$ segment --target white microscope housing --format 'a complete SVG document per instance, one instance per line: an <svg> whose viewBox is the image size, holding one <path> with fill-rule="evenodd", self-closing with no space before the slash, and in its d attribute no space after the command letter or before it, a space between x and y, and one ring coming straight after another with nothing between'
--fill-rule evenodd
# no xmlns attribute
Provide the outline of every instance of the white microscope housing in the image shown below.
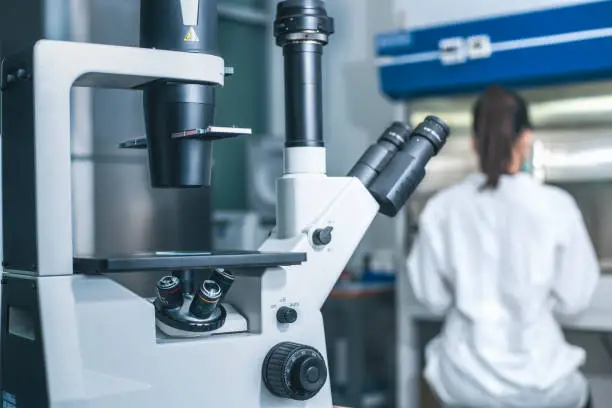
<svg viewBox="0 0 612 408"><path fill-rule="evenodd" d="M213 140L250 133L248 129L216 127L208 110L214 103L213 88L222 86L227 72L222 58L214 54L214 33L201 26L216 20L216 0L158 0L169 10L143 8L141 19L178 18L162 34L185 41L197 38L212 51L203 52L162 36L147 39L148 47L126 47L39 39L32 47L7 57L2 64L2 161L4 258L2 280L1 385L4 408L82 408L187 407L199 402L218 408L332 408L324 329L320 309L377 212L394 217L423 178L425 165L442 147L450 131L442 121L432 116L415 129L395 122L366 153L347 177L327 178L322 130L321 52L334 28L321 0L290 0L279 3L275 34L285 53L287 113L287 137L284 174L277 183L277 227L257 252L160 252L107 256L74 256L73 249L70 142L71 128L71 88L86 87L144 90L148 138L123 145L149 150L153 186L190 187L207 183L206 166ZM120 273L169 271L158 283L156 299L143 298L112 278ZM196 174L186 161L203 164L204 176Z"/></svg>

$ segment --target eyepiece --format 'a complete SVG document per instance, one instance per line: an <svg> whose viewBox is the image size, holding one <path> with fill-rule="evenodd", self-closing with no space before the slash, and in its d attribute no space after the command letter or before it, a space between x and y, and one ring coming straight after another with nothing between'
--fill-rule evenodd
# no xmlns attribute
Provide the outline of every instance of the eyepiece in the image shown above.
<svg viewBox="0 0 612 408"><path fill-rule="evenodd" d="M385 141L391 143L401 149L407 140L410 136L412 131L411 127L406 124L402 122L394 122L381 136L378 141L379 143Z"/></svg>
<svg viewBox="0 0 612 408"><path fill-rule="evenodd" d="M205 280L194 297L190 306L190 313L194 316L201 319L206 319L214 312L217 307L222 294L222 290L217 282L210 280Z"/></svg>
<svg viewBox="0 0 612 408"><path fill-rule="evenodd" d="M427 116L423 122L415 129L414 136L422 136L431 142L434 147L436 154L442 149L450 133L450 128L446 123L436 116Z"/></svg>
<svg viewBox="0 0 612 408"><path fill-rule="evenodd" d="M349 173L349 177L357 177L367 188L372 183L391 161L397 152L404 147L406 140L410 137L412 130L407 124L400 122L395 122L382 134L376 143L369 147Z"/></svg>
<svg viewBox="0 0 612 408"><path fill-rule="evenodd" d="M163 308L170 309L176 308L182 306L183 302L183 289L179 278L174 276L164 276L156 283L157 299L158 301Z"/></svg>
<svg viewBox="0 0 612 408"><path fill-rule="evenodd" d="M385 215L393 217L397 214L421 182L425 176L425 168L430 159L437 154L444 145L450 133L450 127L440 119L434 116L428 116L412 133L406 142L405 146L395 154L386 166L375 179L368 184L369 190L380 205L380 212Z"/></svg>

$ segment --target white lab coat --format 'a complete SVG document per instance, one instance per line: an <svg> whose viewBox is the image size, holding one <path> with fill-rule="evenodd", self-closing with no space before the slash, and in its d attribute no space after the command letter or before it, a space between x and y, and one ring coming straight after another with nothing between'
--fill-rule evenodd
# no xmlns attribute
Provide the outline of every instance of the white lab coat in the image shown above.
<svg viewBox="0 0 612 408"><path fill-rule="evenodd" d="M578 408L585 404L588 392L586 380L578 371L585 361L585 350L567 344L554 315L572 316L588 308L599 277L598 261L578 208L571 196L560 189L540 184L527 175L502 176L498 190L479 191L486 178L481 174L473 174L457 185L439 193L429 201L419 221L419 233L408 260L409 281L417 299L434 312L446 314L442 333L427 346L425 377L439 398L449 407Z"/></svg>

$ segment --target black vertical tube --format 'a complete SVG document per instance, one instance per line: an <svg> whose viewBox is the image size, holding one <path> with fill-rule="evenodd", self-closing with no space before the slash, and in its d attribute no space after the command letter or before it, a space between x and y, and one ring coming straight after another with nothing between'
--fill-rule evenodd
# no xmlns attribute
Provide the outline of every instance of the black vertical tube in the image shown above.
<svg viewBox="0 0 612 408"><path fill-rule="evenodd" d="M214 124L215 112L215 88L208 85L176 83L165 81L159 81L148 85L143 90L146 130L148 143L151 183L154 188L179 188L207 186L211 185L212 155L212 142L204 139L182 139L172 138L171 134L196 129L204 129ZM217 0L141 0L141 47L218 55L218 21Z"/></svg>
<svg viewBox="0 0 612 408"><path fill-rule="evenodd" d="M321 66L323 47L320 43L292 43L284 46L286 121L287 147L297 147L301 146L318 147L324 146L323 136L322 99L322 83Z"/></svg>
<svg viewBox="0 0 612 408"><path fill-rule="evenodd" d="M284 52L286 123L286 147L324 147L323 130L322 83L322 61L323 47L328 43L328 38L334 31L334 23L332 18L328 17L324 3L319 0L287 0L279 3L277 7L277 15L275 23L275 35L278 45L282 47Z"/></svg>

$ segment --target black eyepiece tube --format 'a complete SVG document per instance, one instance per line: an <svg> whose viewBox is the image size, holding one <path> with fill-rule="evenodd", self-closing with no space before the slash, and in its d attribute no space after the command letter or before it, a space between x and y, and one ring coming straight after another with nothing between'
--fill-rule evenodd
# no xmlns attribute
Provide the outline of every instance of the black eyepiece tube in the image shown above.
<svg viewBox="0 0 612 408"><path fill-rule="evenodd" d="M399 150L403 148L412 131L408 125L400 122L396 122L386 129L377 142L369 147L349 173L348 176L358 178L368 188L371 184L388 165Z"/></svg>
<svg viewBox="0 0 612 408"><path fill-rule="evenodd" d="M380 213L394 218L421 182L425 175L425 168L430 159L441 150L450 134L450 128L440 119L434 116L428 116L411 134L404 148L400 150L382 172L368 188L371 193L381 206Z"/></svg>
<svg viewBox="0 0 612 408"><path fill-rule="evenodd" d="M214 124L215 114L215 90L213 86L194 84L177 83L162 80L146 85L143 89L144 110L148 149L151 184L154 188L182 188L210 186L212 166L212 141L201 138L180 138L172 136L182 132L198 129L205 129ZM218 55L218 21L217 0L193 0L189 1L169 0L142 0L141 5L140 47Z"/></svg>
<svg viewBox="0 0 612 408"><path fill-rule="evenodd" d="M323 48L327 43L329 37L334 31L334 20L327 15L324 3L319 0L287 0L279 3L277 7L277 15L274 27L277 44L283 48L284 53L286 121L286 147L324 147L323 133L322 100L322 80L321 67Z"/></svg>

